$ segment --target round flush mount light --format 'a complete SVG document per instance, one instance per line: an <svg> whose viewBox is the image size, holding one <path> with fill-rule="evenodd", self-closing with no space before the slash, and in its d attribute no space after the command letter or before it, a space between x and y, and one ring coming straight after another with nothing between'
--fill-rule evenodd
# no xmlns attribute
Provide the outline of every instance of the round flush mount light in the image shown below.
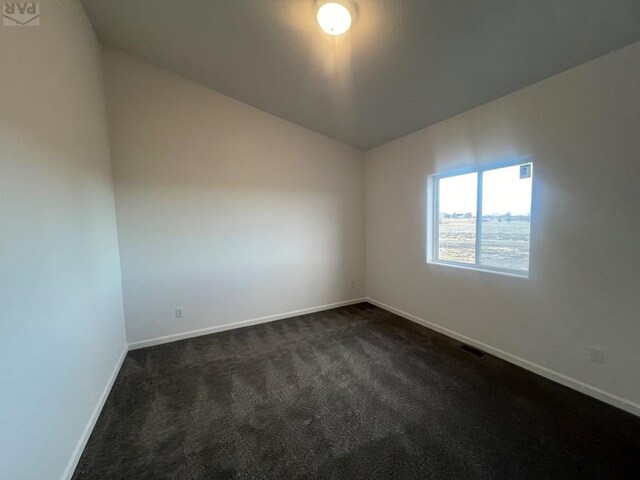
<svg viewBox="0 0 640 480"><path fill-rule="evenodd" d="M320 26L326 33L336 36L345 33L351 27L351 15L348 9L343 5L336 3L324 3L319 9L317 13L317 19Z"/></svg>

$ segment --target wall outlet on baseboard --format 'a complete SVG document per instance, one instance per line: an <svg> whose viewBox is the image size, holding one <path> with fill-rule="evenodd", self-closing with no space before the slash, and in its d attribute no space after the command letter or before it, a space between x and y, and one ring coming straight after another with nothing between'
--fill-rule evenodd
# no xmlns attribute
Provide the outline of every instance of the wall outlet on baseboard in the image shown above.
<svg viewBox="0 0 640 480"><path fill-rule="evenodd" d="M352 281L350 285L350 286L353 290L356 286L356 282L354 281Z"/></svg>
<svg viewBox="0 0 640 480"><path fill-rule="evenodd" d="M605 363L604 350L598 347L592 346L586 346L589 361L594 363L603 364Z"/></svg>
<svg viewBox="0 0 640 480"><path fill-rule="evenodd" d="M175 310L175 317L178 318L183 318L184 314L183 313L183 307L176 307Z"/></svg>

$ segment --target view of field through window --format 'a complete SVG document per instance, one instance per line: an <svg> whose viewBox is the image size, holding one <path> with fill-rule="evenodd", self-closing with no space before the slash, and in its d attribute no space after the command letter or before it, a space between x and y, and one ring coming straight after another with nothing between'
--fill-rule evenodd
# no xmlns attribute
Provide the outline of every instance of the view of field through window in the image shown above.
<svg viewBox="0 0 640 480"><path fill-rule="evenodd" d="M439 182L439 206L440 216L438 232L438 259L443 260L475 264L477 181L477 172L463 175L442 178Z"/></svg>
<svg viewBox="0 0 640 480"><path fill-rule="evenodd" d="M531 196L532 182L530 164L527 164L529 169L522 172L519 165L493 169L482 172L446 177L439 180L438 259L448 261L472 264L476 264L477 198L478 175L483 175L482 202L481 206L482 216L479 259L479 265L524 271L528 270L529 262Z"/></svg>

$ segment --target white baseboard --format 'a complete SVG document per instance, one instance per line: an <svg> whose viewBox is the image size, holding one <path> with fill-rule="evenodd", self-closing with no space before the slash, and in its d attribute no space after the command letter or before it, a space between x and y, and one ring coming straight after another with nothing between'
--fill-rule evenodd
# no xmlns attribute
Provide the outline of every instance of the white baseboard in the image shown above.
<svg viewBox="0 0 640 480"><path fill-rule="evenodd" d="M129 350L133 350L199 336L244 327L279 320L292 317L359 303L368 301L366 298L359 298L298 310L251 319L184 332L131 343L129 345Z"/></svg>
<svg viewBox="0 0 640 480"><path fill-rule="evenodd" d="M81 435L62 475L60 480L70 480L73 474L100 414L119 372L128 351L126 344L102 392L94 409L91 414L87 423Z"/></svg>
<svg viewBox="0 0 640 480"><path fill-rule="evenodd" d="M383 309L462 342L476 347L497 357L533 372L546 378L619 408L640 417L640 404L608 392L540 365L494 347L428 321L371 298L366 298L367 301Z"/></svg>

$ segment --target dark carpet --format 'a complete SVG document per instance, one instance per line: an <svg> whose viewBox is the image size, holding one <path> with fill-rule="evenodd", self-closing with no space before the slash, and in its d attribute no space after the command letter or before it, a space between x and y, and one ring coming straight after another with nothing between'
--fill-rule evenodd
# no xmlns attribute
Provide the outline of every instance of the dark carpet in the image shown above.
<svg viewBox="0 0 640 480"><path fill-rule="evenodd" d="M640 478L640 419L487 354L480 357L461 349L460 343L366 303L129 352L120 373L73 477L77 479L178 479L396 478L513 479L591 478L604 479Z"/></svg>

